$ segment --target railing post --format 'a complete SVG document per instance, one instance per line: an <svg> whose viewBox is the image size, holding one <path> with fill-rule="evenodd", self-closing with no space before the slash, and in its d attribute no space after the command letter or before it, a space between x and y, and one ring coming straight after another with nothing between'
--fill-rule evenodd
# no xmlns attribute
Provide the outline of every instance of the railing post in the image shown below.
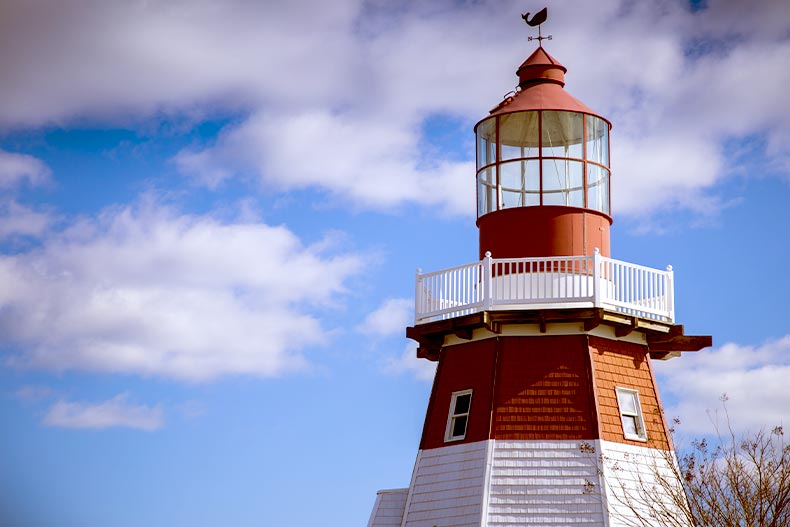
<svg viewBox="0 0 790 527"><path fill-rule="evenodd" d="M420 319L422 302L422 280L423 282L422 274L422 270L418 267L416 271L415 290L415 310L414 314L415 326L419 323Z"/></svg>
<svg viewBox="0 0 790 527"><path fill-rule="evenodd" d="M483 310L487 311L491 310L493 297L492 284L492 261L491 252L487 251L482 262L482 270L483 292L482 290L483 298Z"/></svg>
<svg viewBox="0 0 790 527"><path fill-rule="evenodd" d="M667 268L667 285L666 283L667 309L669 318L669 322L674 322L675 318L674 313L674 273L672 265L668 265Z"/></svg>
<svg viewBox="0 0 790 527"><path fill-rule="evenodd" d="M600 284L602 276L601 267L601 260L600 251L598 247L594 248L593 261L593 303L595 308L602 307L601 294L601 284Z"/></svg>

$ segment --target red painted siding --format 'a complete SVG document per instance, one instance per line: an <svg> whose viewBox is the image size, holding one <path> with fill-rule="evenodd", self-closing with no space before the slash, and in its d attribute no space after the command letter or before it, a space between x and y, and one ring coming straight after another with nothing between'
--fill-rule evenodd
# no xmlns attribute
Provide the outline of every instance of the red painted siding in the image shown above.
<svg viewBox="0 0 790 527"><path fill-rule="evenodd" d="M496 355L497 339L489 339L444 348L441 354L431 398L428 407L420 448L424 449L441 447L446 445L485 440L489 434L492 379ZM444 439L452 392L473 389L467 432L464 440L445 443Z"/></svg>
<svg viewBox="0 0 790 527"><path fill-rule="evenodd" d="M421 445L422 449L438 448L449 444L475 442L491 438L503 440L585 440L599 439L664 449L668 446L666 429L661 412L645 346L581 334L562 336L501 337L445 347L441 353L431 399L428 407ZM638 389L648 437L647 443L624 439L615 392L615 386ZM452 392L474 389L466 437L462 441L445 443L445 433Z"/></svg>
<svg viewBox="0 0 790 527"><path fill-rule="evenodd" d="M559 439L597 439L597 428L586 335L573 336L513 337L503 339L502 353L496 387L496 399L492 437L497 439L514 440Z"/></svg>
<svg viewBox="0 0 790 527"><path fill-rule="evenodd" d="M423 449L445 446L444 437L452 392L468 389L474 390L466 437L462 442L472 442L490 438L505 439L597 439L597 425L586 335L569 336L509 337L473 342L446 347L442 352L427 413L421 445Z"/></svg>
<svg viewBox="0 0 790 527"><path fill-rule="evenodd" d="M479 228L479 251L481 260L489 250L494 258L539 257L554 256L581 256L593 254L594 248L599 248L602 256L610 256L610 231L611 219L602 213L587 209L558 206L534 206L532 207L518 207L500 210L483 215L476 221ZM516 230L518 235L514 236Z"/></svg>

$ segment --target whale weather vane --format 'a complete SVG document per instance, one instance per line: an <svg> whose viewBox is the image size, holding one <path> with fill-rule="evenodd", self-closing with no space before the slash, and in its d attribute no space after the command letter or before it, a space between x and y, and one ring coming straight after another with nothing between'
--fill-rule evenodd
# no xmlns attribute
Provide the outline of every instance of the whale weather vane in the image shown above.
<svg viewBox="0 0 790 527"><path fill-rule="evenodd" d="M528 25L533 27L537 25L539 33L537 37L529 36L527 41L538 40L539 44L540 45L544 39L547 40L552 40L552 34L545 37L541 35L541 24L545 22L547 18L547 7L544 7L541 11L537 12L530 20L529 13L523 14L521 16Z"/></svg>

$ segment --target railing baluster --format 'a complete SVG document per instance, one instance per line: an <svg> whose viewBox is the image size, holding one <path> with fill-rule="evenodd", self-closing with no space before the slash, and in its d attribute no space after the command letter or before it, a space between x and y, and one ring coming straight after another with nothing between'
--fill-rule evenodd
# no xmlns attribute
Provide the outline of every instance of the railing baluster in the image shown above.
<svg viewBox="0 0 790 527"><path fill-rule="evenodd" d="M489 254L480 262L432 273L417 272L415 283L415 323L420 323L472 313L483 309L488 310L513 306L556 304L560 307L584 303L659 320L674 321L673 274L671 268L661 271L607 258L596 252L592 256L576 257L493 259Z"/></svg>

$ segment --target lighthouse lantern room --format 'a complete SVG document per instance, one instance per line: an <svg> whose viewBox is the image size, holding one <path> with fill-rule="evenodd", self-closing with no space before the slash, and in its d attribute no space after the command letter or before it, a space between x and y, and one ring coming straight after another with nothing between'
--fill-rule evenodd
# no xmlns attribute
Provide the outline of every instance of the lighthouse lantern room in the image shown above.
<svg viewBox="0 0 790 527"><path fill-rule="evenodd" d="M651 364L711 345L711 337L686 335L675 319L673 271L653 269L611 258L609 236L611 223L609 122L564 90L565 68L543 48L540 33L537 48L518 68L519 86L475 126L477 203L480 261L416 276L415 321L406 334L418 343L417 357L438 363L416 460L409 487L378 492L368 527L496 527L584 525L602 527L639 526L637 518L650 504L628 497L640 492L674 459ZM534 26L546 19L543 12L526 21Z"/></svg>
<svg viewBox="0 0 790 527"><path fill-rule="evenodd" d="M476 125L478 218L481 258L487 250L498 257L590 254L597 246L603 255L609 256L610 199L609 138L611 123L563 90L566 68L539 46L517 70L519 91L509 96ZM514 240L513 224L531 226Z"/></svg>

